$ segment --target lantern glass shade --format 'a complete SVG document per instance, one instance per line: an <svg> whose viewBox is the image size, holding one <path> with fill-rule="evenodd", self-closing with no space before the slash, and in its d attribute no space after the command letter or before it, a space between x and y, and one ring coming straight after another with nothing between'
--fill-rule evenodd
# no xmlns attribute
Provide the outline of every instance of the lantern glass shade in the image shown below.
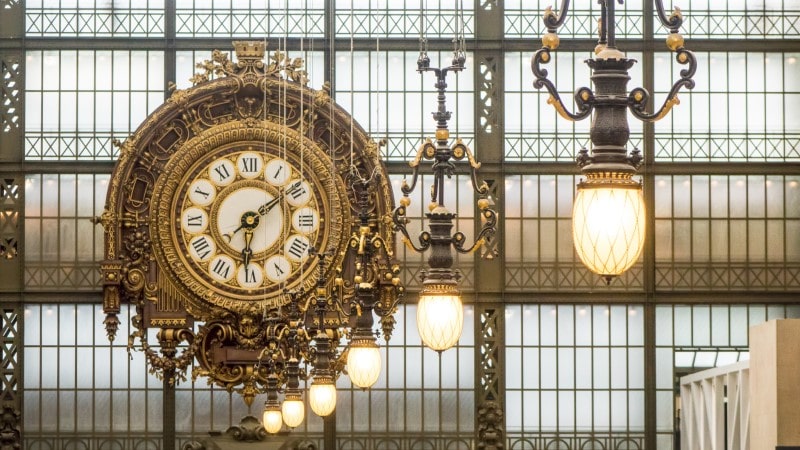
<svg viewBox="0 0 800 450"><path fill-rule="evenodd" d="M417 310L417 327L423 343L430 348L437 351L446 350L455 345L460 337L463 326L463 310L461 298L457 290L453 289L453 292L444 293L421 292Z"/></svg>
<svg viewBox="0 0 800 450"><path fill-rule="evenodd" d="M284 423L290 428L294 428L300 425L303 421L305 414L305 408L302 399L298 398L286 398L281 405L282 416Z"/></svg>
<svg viewBox="0 0 800 450"><path fill-rule="evenodd" d="M369 343L363 343L353 344L348 351L347 362L347 370L352 383L360 388L365 389L370 387L376 382L380 375L382 362L380 352L378 346L373 342Z"/></svg>
<svg viewBox="0 0 800 450"><path fill-rule="evenodd" d="M573 208L573 237L576 250L581 260L592 272L607 277L620 275L632 266L639 258L643 248L645 236L645 206L641 186L638 182L617 187L606 184L596 185L579 185Z"/></svg>
<svg viewBox="0 0 800 450"><path fill-rule="evenodd" d="M268 433L273 434L277 433L281 428L283 423L282 414L280 409L272 409L268 408L264 410L262 419L263 425L265 429Z"/></svg>
<svg viewBox="0 0 800 450"><path fill-rule="evenodd" d="M330 415L336 407L337 393L335 385L331 382L315 382L312 383L309 392L309 403L312 409L318 416L323 417Z"/></svg>

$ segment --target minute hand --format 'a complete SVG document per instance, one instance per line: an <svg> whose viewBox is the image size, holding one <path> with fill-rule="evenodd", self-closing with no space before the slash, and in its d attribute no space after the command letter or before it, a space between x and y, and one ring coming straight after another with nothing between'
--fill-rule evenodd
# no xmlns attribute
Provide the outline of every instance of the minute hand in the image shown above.
<svg viewBox="0 0 800 450"><path fill-rule="evenodd" d="M279 203L286 194L290 194L296 190L301 187L302 181L297 181L278 194L277 196L264 204L258 208L259 215L264 216L273 208Z"/></svg>

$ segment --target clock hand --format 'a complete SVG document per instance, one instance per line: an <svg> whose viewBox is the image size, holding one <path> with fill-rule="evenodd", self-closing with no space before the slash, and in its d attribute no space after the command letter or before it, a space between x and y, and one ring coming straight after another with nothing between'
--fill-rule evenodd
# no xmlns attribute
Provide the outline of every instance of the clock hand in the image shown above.
<svg viewBox="0 0 800 450"><path fill-rule="evenodd" d="M250 247L251 242L253 237L253 228L248 226L245 230L245 236L244 234L245 241L245 245L242 251L242 256L245 269L246 270L248 266L253 253Z"/></svg>
<svg viewBox="0 0 800 450"><path fill-rule="evenodd" d="M265 215L280 202L285 195L292 193L301 187L302 181L298 180L298 181L294 183L281 192L274 198L264 204L258 208L259 215Z"/></svg>
<svg viewBox="0 0 800 450"><path fill-rule="evenodd" d="M231 232L222 235L230 243L234 235L241 229L253 229L259 224L258 216L264 216L281 201L284 196L292 193L301 187L303 181L299 180L280 192L275 198L274 198L259 207L257 213L252 211L245 212L240 219L240 226Z"/></svg>
<svg viewBox="0 0 800 450"><path fill-rule="evenodd" d="M252 211L247 211L241 216L240 221L240 226L233 231L229 233L223 234L223 237L230 243L234 235L240 230L244 228L246 231L254 229L259 223L259 218L258 214Z"/></svg>

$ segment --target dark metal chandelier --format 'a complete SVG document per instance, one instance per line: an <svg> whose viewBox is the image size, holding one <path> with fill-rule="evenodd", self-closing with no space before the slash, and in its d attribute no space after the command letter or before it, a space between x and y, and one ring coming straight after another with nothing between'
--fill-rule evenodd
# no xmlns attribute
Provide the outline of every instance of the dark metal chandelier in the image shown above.
<svg viewBox="0 0 800 450"><path fill-rule="evenodd" d="M395 227L402 235L404 243L411 249L420 253L430 249L431 253L428 259L428 268L422 271L423 286L417 308L417 326L423 343L435 351L443 351L455 345L459 338L463 327L463 311L458 284L461 275L454 267L453 249L460 253L470 253L478 249L483 243L492 238L496 230L497 213L490 207L488 185L478 179L477 172L480 166L467 146L458 138L451 145L448 124L451 114L446 107L446 75L451 72L459 72L464 69L466 58L463 39L454 39L456 45L451 65L443 68L431 68L424 41L422 37L417 71L421 73L432 72L436 75L436 84L438 109L432 113L437 125L434 144L429 138L420 146L414 159L409 163L413 170L410 186L404 179L401 188L403 196L393 215ZM469 161L473 191L479 195L478 208L485 221L473 244L467 246L464 232L451 233L456 215L445 206L444 177L450 178L457 171L454 162L465 158ZM409 195L416 187L421 159L432 160L433 182L431 189L431 202L425 215L429 222L429 231L423 231L418 238L419 246L413 243L406 226L409 221L406 215L410 200Z"/></svg>
<svg viewBox="0 0 800 450"><path fill-rule="evenodd" d="M573 211L573 236L577 253L583 262L591 271L604 277L607 282L628 269L638 260L644 246L645 232L645 208L641 182L633 179L643 159L639 149L633 149L629 155L626 148L630 133L626 115L626 108L640 121L654 122L666 116L673 106L679 103L677 94L681 87L692 89L695 83L692 78L696 70L696 60L692 52L684 48L684 38L678 33L683 20L678 7L667 17L661 0L654 0L659 21L671 31L666 40L667 47L676 54L677 62L688 67L680 71L680 77L673 85L663 105L655 112L649 112L649 93L640 87L627 92L628 71L636 61L628 58L616 47L615 28L615 0L598 0L601 7L598 44L595 48L595 57L585 61L593 71L591 78L596 90L581 86L574 94L575 112L568 111L552 82L547 79L548 71L541 66L552 61L551 51L559 46L559 38L556 33L567 17L570 1L562 0L558 16L549 6L545 11L543 19L548 32L542 37L543 47L532 56L531 66L535 79L533 84L536 89L546 88L550 95L547 103L552 104L560 115L567 120L576 121L584 119L594 112L590 129L591 151L584 148L579 151L577 162L585 178L579 183ZM624 0L616 0L621 5Z"/></svg>

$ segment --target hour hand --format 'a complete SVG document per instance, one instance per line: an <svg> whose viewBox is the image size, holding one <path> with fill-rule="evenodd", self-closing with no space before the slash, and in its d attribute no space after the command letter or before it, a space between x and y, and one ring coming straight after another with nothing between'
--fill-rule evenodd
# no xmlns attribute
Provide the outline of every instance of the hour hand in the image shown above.
<svg viewBox="0 0 800 450"><path fill-rule="evenodd" d="M242 229L249 230L256 228L259 222L259 215L252 211L248 211L243 214L240 220L240 226L233 231L229 233L223 234L223 236L229 244L231 242L233 237L238 231Z"/></svg>
<svg viewBox="0 0 800 450"><path fill-rule="evenodd" d="M253 235L253 228L245 228L245 232L244 236L245 240L245 245L242 251L242 256L245 269L247 269L249 263L253 253L250 247L252 241Z"/></svg>

